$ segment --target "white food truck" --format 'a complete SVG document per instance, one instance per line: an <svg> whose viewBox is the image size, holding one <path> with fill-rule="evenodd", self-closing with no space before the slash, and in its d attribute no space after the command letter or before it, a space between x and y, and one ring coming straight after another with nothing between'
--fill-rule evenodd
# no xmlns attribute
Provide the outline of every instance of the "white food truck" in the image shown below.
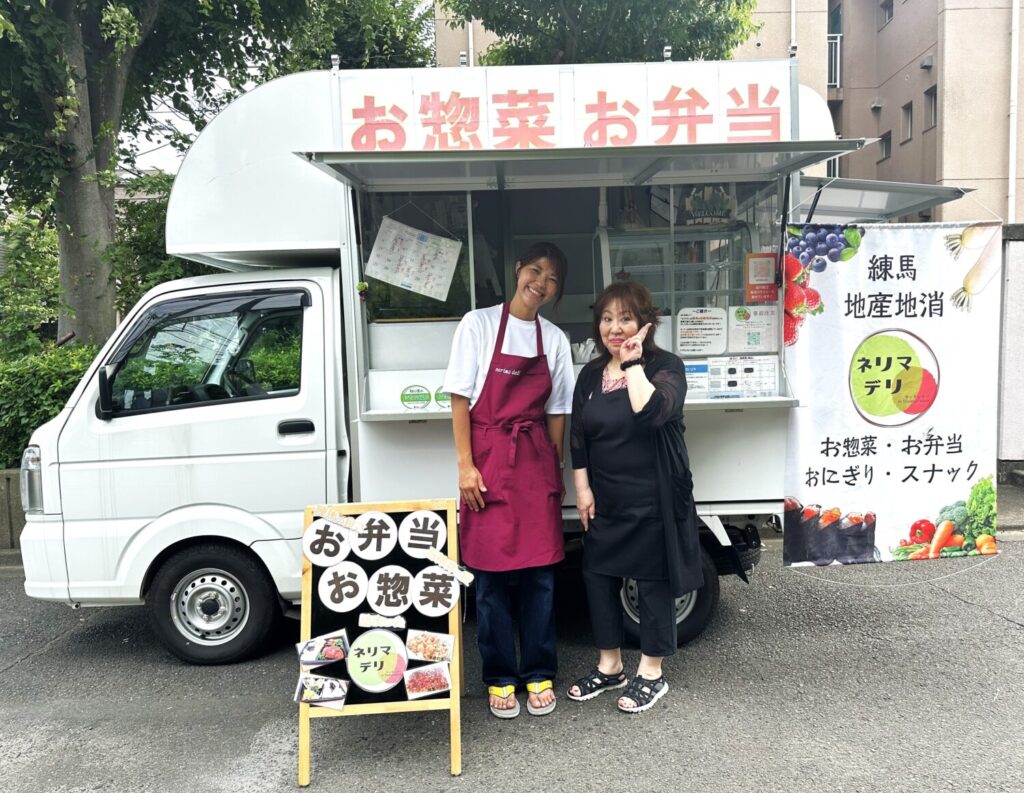
<svg viewBox="0 0 1024 793"><path fill-rule="evenodd" d="M787 211L801 203L800 169L863 147L864 140L836 140L823 99L798 86L795 61L305 72L275 80L240 97L206 127L184 160L172 191L167 221L167 252L226 270L221 274L165 283L144 296L113 333L60 414L35 432L21 464L26 525L20 540L28 595L79 606L147 604L159 636L178 657L197 663L229 662L254 653L272 626L300 597L302 509L311 504L455 497L457 481L447 396L440 389L455 326L464 312L509 298L514 258L535 241L552 240L568 253L570 272L563 302L547 315L571 337L578 369L587 358L593 297L614 278L637 278L650 288L663 315L657 342L685 357L689 372L686 426L705 555L705 586L677 601L681 640L692 638L706 625L718 599L718 574L745 574L760 557L759 531L782 511L787 418L794 405L781 356L782 315L774 261ZM388 259L376 280L364 272L386 217L430 240L457 240L457 257L412 265L406 251ZM885 218L924 198L891 190L883 203L859 202L850 218ZM565 505L567 542L579 533L571 475L567 470ZM636 587L626 582L622 607L636 621Z"/></svg>

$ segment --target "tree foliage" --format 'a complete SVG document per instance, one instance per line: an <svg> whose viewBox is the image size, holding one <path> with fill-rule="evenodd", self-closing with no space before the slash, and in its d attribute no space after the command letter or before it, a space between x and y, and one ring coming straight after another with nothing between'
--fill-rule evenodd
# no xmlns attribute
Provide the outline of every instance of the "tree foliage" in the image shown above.
<svg viewBox="0 0 1024 793"><path fill-rule="evenodd" d="M114 186L118 167L130 154L118 142L162 127L154 112L167 102L199 131L218 109L256 80L303 69L328 67L331 54L340 54L344 68L424 65L431 59L427 11L417 11L417 0L48 0L0 0L0 216L13 205L33 206L52 199L59 242L61 285L69 309L60 315L61 331L74 329L82 341L101 342L113 328L115 300L110 264L127 262L126 237L118 232L115 252L102 254L115 240ZM162 273L174 272L155 250L147 257ZM125 284L141 286L137 268L131 277L123 269L116 274ZM147 263L136 246L136 263Z"/></svg>
<svg viewBox="0 0 1024 793"><path fill-rule="evenodd" d="M524 64L661 61L664 45L670 45L674 60L726 60L734 48L748 38L757 29L751 18L757 0L574 0L440 0L454 17L479 19L501 39L481 58L485 64Z"/></svg>
<svg viewBox="0 0 1024 793"><path fill-rule="evenodd" d="M53 196L60 252L61 286L71 311L60 314L61 331L74 329L84 342L101 342L114 327L114 297L109 262L100 254L115 237L114 185L121 132L136 134L150 123L156 97L167 97L175 108L201 126L205 108L222 96L223 81L239 90L249 78L251 64L275 58L285 51L288 33L308 10L308 0L52 0L46 3L29 0L0 0L0 206L15 201L32 206Z"/></svg>
<svg viewBox="0 0 1024 793"><path fill-rule="evenodd" d="M341 69L392 68L427 66L433 61L431 11L420 0L317 0L310 4L309 12L292 34L287 51L279 61L268 62L264 70L268 76L330 67L330 55L338 55Z"/></svg>
<svg viewBox="0 0 1024 793"><path fill-rule="evenodd" d="M25 0L0 0L0 104L5 112L0 115L0 194L35 203L48 195L60 174L81 160L95 159L99 170L108 173L107 185L112 187L119 132L137 133L145 128L157 97L164 97L199 126L204 123L208 105L221 101L224 80L239 89L249 80L251 64L278 57L285 51L288 32L307 11L307 0L52 0L48 3ZM67 135L69 120L89 117L92 148L77 149ZM84 85L84 104L75 89Z"/></svg>
<svg viewBox="0 0 1024 793"><path fill-rule="evenodd" d="M24 356L10 361L0 361L0 468L18 468L21 455L35 429L55 416L64 406L96 355L96 348L86 345L56 347L49 345L38 354Z"/></svg>
<svg viewBox="0 0 1024 793"><path fill-rule="evenodd" d="M209 266L165 254L165 232L167 207L174 176L159 172L133 178L123 184L124 195L117 203L117 226L115 240L107 248L104 255L111 263L116 286L116 308L123 316L150 289L161 283L179 278L217 272Z"/></svg>
<svg viewBox="0 0 1024 793"><path fill-rule="evenodd" d="M59 270L56 232L51 223L51 207L45 204L30 209L12 208L0 224L0 240L4 248L2 269L0 273L0 359L13 359L42 350L45 338L54 334L59 305Z"/></svg>

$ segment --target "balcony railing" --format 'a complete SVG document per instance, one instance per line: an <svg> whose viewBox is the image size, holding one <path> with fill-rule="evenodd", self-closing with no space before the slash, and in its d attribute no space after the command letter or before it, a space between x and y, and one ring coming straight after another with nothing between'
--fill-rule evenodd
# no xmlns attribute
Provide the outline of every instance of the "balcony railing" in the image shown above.
<svg viewBox="0 0 1024 793"><path fill-rule="evenodd" d="M837 88L841 86L841 64L842 34L828 34L828 80L827 85L831 88Z"/></svg>

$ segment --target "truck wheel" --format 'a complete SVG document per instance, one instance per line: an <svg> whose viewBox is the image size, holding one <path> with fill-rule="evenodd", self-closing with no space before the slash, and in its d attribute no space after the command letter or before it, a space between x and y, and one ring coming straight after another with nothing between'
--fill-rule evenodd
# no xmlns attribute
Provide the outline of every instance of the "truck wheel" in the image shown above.
<svg viewBox="0 0 1024 793"><path fill-rule="evenodd" d="M704 584L700 589L687 593L682 597L676 599L677 642L681 645L691 641L701 634L708 625L718 603L720 589L717 569L708 552L702 548L702 560ZM635 580L630 578L625 580L621 593L621 600L624 613L624 631L628 640L639 647L640 637L638 588Z"/></svg>
<svg viewBox="0 0 1024 793"><path fill-rule="evenodd" d="M279 612L274 585L258 561L243 549L224 544L211 543L185 548L169 557L158 570L145 599L156 633L167 648L180 659L196 664L224 664L242 660L256 653L271 632Z"/></svg>

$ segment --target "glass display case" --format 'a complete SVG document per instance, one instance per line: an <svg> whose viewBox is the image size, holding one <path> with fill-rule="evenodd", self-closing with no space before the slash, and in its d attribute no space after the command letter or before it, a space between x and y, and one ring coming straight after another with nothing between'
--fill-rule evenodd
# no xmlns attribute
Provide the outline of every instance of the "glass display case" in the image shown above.
<svg viewBox="0 0 1024 793"><path fill-rule="evenodd" d="M744 222L676 228L622 230L600 226L594 234L593 245L594 280L602 287L618 279L631 279L646 285L661 312L674 317L681 308L714 306L723 308L744 303L744 277L745 255L753 250L750 230Z"/></svg>
<svg viewBox="0 0 1024 793"><path fill-rule="evenodd" d="M654 336L658 346L678 354L686 363L690 408L722 403L718 400L738 400L773 403L790 394L780 358L782 311L775 282L775 257L771 254L759 254L756 233L744 220L651 228L598 227L592 238L592 260L596 290L622 279L640 282L650 291L661 318ZM754 267L750 260L761 262L761 283L752 288Z"/></svg>

